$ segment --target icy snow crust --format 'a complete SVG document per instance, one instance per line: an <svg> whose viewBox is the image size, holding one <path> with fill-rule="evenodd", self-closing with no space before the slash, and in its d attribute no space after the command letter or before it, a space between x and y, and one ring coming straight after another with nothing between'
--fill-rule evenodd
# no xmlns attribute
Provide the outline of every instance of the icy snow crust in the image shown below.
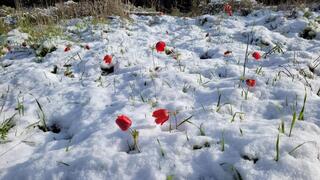
<svg viewBox="0 0 320 180"><path fill-rule="evenodd" d="M310 21L300 16L296 19L286 18L283 12L257 11L247 17L205 16L194 18L132 16L132 21L112 19L109 24L93 26L78 26L86 20L72 20L65 26L67 35L71 36L74 41L56 40L47 40L45 46L56 45L57 50L47 55L41 63L36 63L34 54L27 49L17 47L0 60L3 65L11 65L0 70L0 85L1 95L8 95L0 121L16 113L17 98L24 96L25 116L15 115L16 126L8 133L8 142L0 143L0 179L28 179L32 180L53 179L111 179L116 180L137 179L165 179L170 176L176 179L232 179L241 177L249 180L282 179L320 180L319 144L320 126L320 98L316 94L320 86L319 71L309 72L307 66L319 56L320 48L319 34L315 40L304 40L297 35ZM284 54L276 53L256 62L250 54L245 77L257 79L257 86L249 89L247 101L242 91L247 92L246 84L239 81L242 73L248 32L254 36L249 47L249 53L255 51L266 52L277 43L283 44ZM162 126L155 125L152 112L158 108L165 108L171 111L178 111L177 118L178 123L193 115L190 121L198 126L202 125L206 136L200 136L199 130L193 124L185 123L176 130L169 131L169 121ZM132 144L132 139L128 132L121 131L114 122L119 114L125 114L133 120L133 128L140 132L139 145L142 153L127 153L128 149L127 141ZM57 124L61 127L61 133L43 132L37 128L27 127L31 124L39 121L37 114L39 110L34 97L38 99L44 110L48 125ZM99 78L101 74L100 65L105 54L112 54L117 66L115 73ZM297 103L297 115L302 107L306 87L307 97L304 121L297 121L290 137L288 136L293 112L292 107ZM160 40L165 41L169 47L180 53L178 61L164 53L158 53L151 48ZM285 123L285 134L280 133L280 160L275 162L276 150L276 141L281 121ZM72 57L70 61L74 78L64 76L64 63ZM11 42L18 42L27 35L15 31L10 34ZM299 74L300 68L312 74L313 78L305 78ZM283 73L277 74L286 68L295 76L294 80ZM70 52L63 52L66 44L72 44ZM221 106L217 113L218 95L221 94ZM54 65L59 67L58 74L51 73ZM307 142L291 154L288 153L303 142ZM89 44L92 49L86 50L79 46ZM157 139L160 141L165 156L162 156ZM205 53L209 56L206 60L198 58ZM153 66L153 58L159 68L156 72ZM263 71L258 75L255 70L261 66ZM175 126L175 118L171 115L171 125ZM232 55L224 56L226 50L232 51ZM231 123L232 117L238 111L244 115L237 114ZM203 148L193 150L196 145ZM211 147L203 147L206 142ZM225 146L222 152L223 138ZM1 104L5 101L2 96ZM9 85L10 91L6 94ZM271 46L261 45L267 43Z"/></svg>

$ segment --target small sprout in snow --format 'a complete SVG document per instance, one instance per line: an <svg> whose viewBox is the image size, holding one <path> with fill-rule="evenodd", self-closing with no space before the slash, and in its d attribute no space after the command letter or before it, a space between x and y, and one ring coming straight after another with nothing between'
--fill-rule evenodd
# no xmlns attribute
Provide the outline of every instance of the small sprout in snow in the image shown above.
<svg viewBox="0 0 320 180"><path fill-rule="evenodd" d="M222 132L221 141L220 142L221 146L221 150L222 152L225 151L225 145L224 132Z"/></svg>
<svg viewBox="0 0 320 180"><path fill-rule="evenodd" d="M157 139L158 144L159 144L161 156L164 157L165 155L164 149L163 149L159 139Z"/></svg>
<svg viewBox="0 0 320 180"><path fill-rule="evenodd" d="M239 127L240 135L243 136L243 131L241 127L240 129Z"/></svg>
<svg viewBox="0 0 320 180"><path fill-rule="evenodd" d="M24 101L24 97L22 96L23 97L18 97L17 100L17 105L15 109L16 110L17 110L20 116L23 116L24 114L24 107L23 103Z"/></svg>
<svg viewBox="0 0 320 180"><path fill-rule="evenodd" d="M67 64L63 66L67 68L66 69L64 73L65 76L70 78L74 78L75 77L73 73L70 69L70 67L73 65Z"/></svg>
<svg viewBox="0 0 320 180"><path fill-rule="evenodd" d="M280 144L280 134L278 134L276 142L276 154L275 161L278 161L280 157L280 146L279 148Z"/></svg>
<svg viewBox="0 0 320 180"><path fill-rule="evenodd" d="M299 114L298 120L304 120L304 114L305 106L307 98L307 93L305 88L305 94L304 99L303 106Z"/></svg>
<svg viewBox="0 0 320 180"><path fill-rule="evenodd" d="M173 180L174 178L174 176L172 175L167 175L166 180Z"/></svg>
<svg viewBox="0 0 320 180"><path fill-rule="evenodd" d="M284 134L285 132L285 125L283 120L282 120L280 125L279 126L279 132Z"/></svg>
<svg viewBox="0 0 320 180"><path fill-rule="evenodd" d="M294 126L296 122L296 111L294 111L292 120L290 128L289 137L290 137Z"/></svg>

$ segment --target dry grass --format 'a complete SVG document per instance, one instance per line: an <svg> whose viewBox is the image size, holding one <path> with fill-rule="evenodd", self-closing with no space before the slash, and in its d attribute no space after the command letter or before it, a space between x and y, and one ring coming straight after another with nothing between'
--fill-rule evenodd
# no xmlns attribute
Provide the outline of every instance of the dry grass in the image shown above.
<svg viewBox="0 0 320 180"><path fill-rule="evenodd" d="M72 3L66 4L62 3L58 3L54 6L49 7L45 8L36 8L36 7L29 9L22 7L20 0L16 0L17 9L4 7L0 8L0 31L0 35L5 34L9 31L13 29L18 28L23 32L27 33L31 36L30 43L38 43L42 39L47 37L58 36L62 34L62 30L59 24L62 21L67 19L87 17L89 16L93 17L93 20L98 20L101 22L107 19L107 17L112 15L114 16L127 17L124 4L121 0L81 0L77 3ZM4 24L4 18L1 18L1 16L5 17L5 16L9 15L17 22L11 25Z"/></svg>
<svg viewBox="0 0 320 180"><path fill-rule="evenodd" d="M122 0L99 0L89 1L83 0L78 3L66 5L62 3L57 4L55 10L54 9L54 14L63 19L74 18L78 18L87 16L102 17L106 17L111 15L115 15L123 17L127 15L126 14L124 10L124 4L120 1Z"/></svg>
<svg viewBox="0 0 320 180"><path fill-rule="evenodd" d="M89 16L101 18L105 18L112 15L117 16L125 17L126 15L124 3L120 0L81 0L77 3L70 3L66 4L61 2L52 7L43 8L39 8L33 7L35 8L29 9L23 8L19 0L15 1L17 7L12 14L18 21L18 22L22 21L27 22L31 25L46 25L58 22L65 19L78 18L87 17Z"/></svg>

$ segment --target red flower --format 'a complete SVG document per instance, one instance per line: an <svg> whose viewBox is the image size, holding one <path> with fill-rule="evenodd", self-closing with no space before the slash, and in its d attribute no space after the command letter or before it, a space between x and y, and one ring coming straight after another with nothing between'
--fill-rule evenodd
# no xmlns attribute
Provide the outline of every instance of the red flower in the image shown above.
<svg viewBox="0 0 320 180"><path fill-rule="evenodd" d="M159 109L155 111L154 111L152 115L155 119L156 118L155 120L156 124L161 124L161 125L166 122L169 118L169 112L165 109Z"/></svg>
<svg viewBox="0 0 320 180"><path fill-rule="evenodd" d="M124 115L119 115L121 116L118 116L115 122L116 122L116 123L122 131L125 131L129 129L132 123L132 122L128 117Z"/></svg>
<svg viewBox="0 0 320 180"><path fill-rule="evenodd" d="M254 87L256 84L256 80L252 79L247 79L246 82L247 86L252 87Z"/></svg>
<svg viewBox="0 0 320 180"><path fill-rule="evenodd" d="M103 60L105 60L103 61L107 64L111 64L112 62L112 56L110 55L106 55Z"/></svg>
<svg viewBox="0 0 320 180"><path fill-rule="evenodd" d="M71 49L68 45L64 50L64 52L67 52L71 50Z"/></svg>
<svg viewBox="0 0 320 180"><path fill-rule="evenodd" d="M255 57L255 60L259 60L261 57L260 53L256 51L256 53L255 51L252 55L254 59Z"/></svg>
<svg viewBox="0 0 320 180"><path fill-rule="evenodd" d="M230 16L232 16L232 6L227 3L224 5L224 11Z"/></svg>
<svg viewBox="0 0 320 180"><path fill-rule="evenodd" d="M156 50L159 52L163 52L165 50L166 44L165 42L161 41L159 41L156 45Z"/></svg>
<svg viewBox="0 0 320 180"><path fill-rule="evenodd" d="M88 50L90 50L90 46L89 45L85 45L85 47L84 48Z"/></svg>

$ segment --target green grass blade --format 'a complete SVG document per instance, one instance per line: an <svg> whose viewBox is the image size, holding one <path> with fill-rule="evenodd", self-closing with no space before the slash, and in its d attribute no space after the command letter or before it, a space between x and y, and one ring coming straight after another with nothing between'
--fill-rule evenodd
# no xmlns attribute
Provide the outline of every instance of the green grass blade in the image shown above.
<svg viewBox="0 0 320 180"><path fill-rule="evenodd" d="M304 114L305 106L307 98L307 93L305 92L304 100L302 109L301 110L299 114L298 120L304 120Z"/></svg>
<svg viewBox="0 0 320 180"><path fill-rule="evenodd" d="M296 121L296 113L295 110L293 116L290 129L289 136L290 137L294 126Z"/></svg>

